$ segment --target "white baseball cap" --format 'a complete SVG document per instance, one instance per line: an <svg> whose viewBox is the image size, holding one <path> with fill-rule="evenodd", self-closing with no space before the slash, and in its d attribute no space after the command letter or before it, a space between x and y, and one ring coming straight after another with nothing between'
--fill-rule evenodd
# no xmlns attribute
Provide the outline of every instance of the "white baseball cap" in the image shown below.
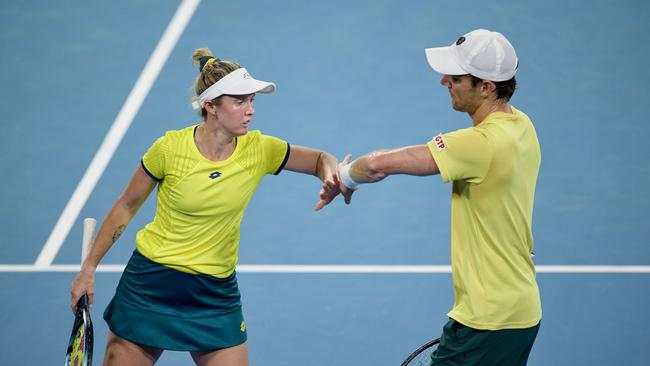
<svg viewBox="0 0 650 366"><path fill-rule="evenodd" d="M459 75L470 74L481 79L495 81L505 81L514 77L518 66L518 60L515 50L508 40L500 33L482 29L477 29L464 35L451 45L447 47L429 48L425 49L427 61L434 70L445 75Z"/></svg>
<svg viewBox="0 0 650 366"><path fill-rule="evenodd" d="M256 93L272 93L276 87L274 83L254 79L245 68L240 68L231 72L206 89L196 100L191 103L195 110L201 110L206 102L214 99L222 95L244 95Z"/></svg>

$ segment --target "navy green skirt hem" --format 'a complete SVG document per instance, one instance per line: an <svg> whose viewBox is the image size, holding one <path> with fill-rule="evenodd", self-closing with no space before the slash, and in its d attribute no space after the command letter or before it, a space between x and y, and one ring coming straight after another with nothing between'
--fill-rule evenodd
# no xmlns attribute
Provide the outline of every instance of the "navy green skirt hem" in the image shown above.
<svg viewBox="0 0 650 366"><path fill-rule="evenodd" d="M236 346L247 341L247 335L235 273L223 279L201 274L190 274L166 267L148 259L135 250L121 278L114 297L104 312L104 318L112 332L125 339L140 345L161 349L177 351L208 351Z"/></svg>
<svg viewBox="0 0 650 366"><path fill-rule="evenodd" d="M241 310L228 314L221 314L221 320L219 326L215 326L214 321L208 323L202 319L170 319L167 315L153 314L147 314L143 316L137 316L139 312L133 309L122 309L116 310L112 301L107 308L104 317L111 331L120 337L140 345L174 351L189 351L193 352L208 351L236 346L247 341L246 333L239 331L243 320ZM240 333L229 331L230 329L237 329Z"/></svg>

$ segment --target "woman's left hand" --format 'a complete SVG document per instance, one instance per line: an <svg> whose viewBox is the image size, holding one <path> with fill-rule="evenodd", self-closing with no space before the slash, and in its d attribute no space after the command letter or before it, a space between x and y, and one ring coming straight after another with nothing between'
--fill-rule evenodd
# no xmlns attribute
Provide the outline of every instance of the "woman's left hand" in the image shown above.
<svg viewBox="0 0 650 366"><path fill-rule="evenodd" d="M323 182L323 185L319 193L320 200L313 209L317 211L321 209L332 201L337 195L341 193L339 188L340 182L337 169L335 169L328 174Z"/></svg>

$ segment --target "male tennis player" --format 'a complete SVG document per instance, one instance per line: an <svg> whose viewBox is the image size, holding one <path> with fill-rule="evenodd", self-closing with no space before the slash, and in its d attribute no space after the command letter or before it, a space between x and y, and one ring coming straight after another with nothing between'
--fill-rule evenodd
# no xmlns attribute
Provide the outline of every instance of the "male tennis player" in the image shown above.
<svg viewBox="0 0 650 366"><path fill-rule="evenodd" d="M347 204L357 184L377 182L392 174L407 174L421 176L440 174L444 182L452 181L451 256L455 303L448 315L450 320L444 327L437 353L432 356L434 365L525 365L540 325L541 307L535 269L531 256L533 245L531 229L534 195L540 162L540 149L535 130L529 117L508 103L516 87L517 56L510 42L500 33L479 29L458 38L450 47L429 48L425 51L430 67L444 75L439 83L448 88L454 110L468 113L474 126L435 136L426 144L367 154L349 164L349 155L340 168L341 181L350 190L344 192Z"/></svg>

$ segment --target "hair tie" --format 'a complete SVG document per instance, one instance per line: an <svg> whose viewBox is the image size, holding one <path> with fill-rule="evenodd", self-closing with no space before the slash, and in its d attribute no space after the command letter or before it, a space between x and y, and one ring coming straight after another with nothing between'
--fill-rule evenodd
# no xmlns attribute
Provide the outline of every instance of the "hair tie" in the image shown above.
<svg viewBox="0 0 650 366"><path fill-rule="evenodd" d="M220 61L219 59L212 56L202 56L200 59L200 72L202 72L205 67L216 61Z"/></svg>

